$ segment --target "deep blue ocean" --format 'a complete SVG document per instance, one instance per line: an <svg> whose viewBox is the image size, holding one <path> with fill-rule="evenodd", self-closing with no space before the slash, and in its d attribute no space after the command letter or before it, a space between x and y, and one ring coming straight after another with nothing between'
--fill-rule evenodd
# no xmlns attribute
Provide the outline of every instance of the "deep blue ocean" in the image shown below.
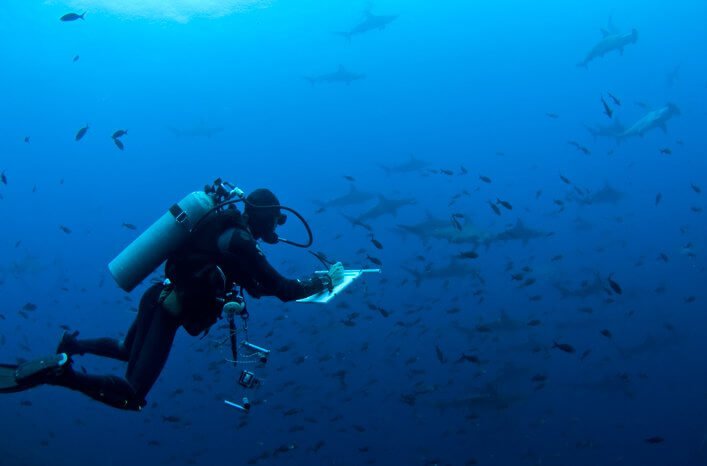
<svg viewBox="0 0 707 466"><path fill-rule="evenodd" d="M221 177L248 192L265 186L309 221L316 241L311 249L350 268L380 267L383 273L365 275L327 304L282 303L275 298L248 299L248 339L273 351L267 364L232 365L223 320L201 339L180 330L166 366L140 413L117 410L62 387L43 386L0 397L0 465L527 465L707 465L707 191L707 33L705 0L492 1L152 0L4 0L0 25L0 213L0 363L15 364L53 353L64 329L79 330L82 337L123 337L134 318L142 292L162 275L161 267L130 294L118 288L106 265L176 202ZM287 278L305 277L323 266L305 251L280 244L262 246L270 263ZM124 363L87 355L74 357L74 369L123 376ZM280 233L290 239L303 240L303 228L292 215ZM242 369L253 370L262 385L248 390L237 383ZM253 405L247 414L223 403L247 396Z"/></svg>

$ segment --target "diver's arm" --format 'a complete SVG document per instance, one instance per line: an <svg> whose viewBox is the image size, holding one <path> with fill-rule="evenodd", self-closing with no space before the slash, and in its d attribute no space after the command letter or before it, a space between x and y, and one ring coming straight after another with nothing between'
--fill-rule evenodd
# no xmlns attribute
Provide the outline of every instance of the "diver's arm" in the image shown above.
<svg viewBox="0 0 707 466"><path fill-rule="evenodd" d="M219 241L220 249L237 258L240 264L247 264L247 272L251 279L242 284L251 296L274 296L285 302L304 298L332 288L332 279L326 274L314 274L308 278L297 280L288 279L282 276L267 260L255 240L248 234L241 230L236 229L227 233Z"/></svg>

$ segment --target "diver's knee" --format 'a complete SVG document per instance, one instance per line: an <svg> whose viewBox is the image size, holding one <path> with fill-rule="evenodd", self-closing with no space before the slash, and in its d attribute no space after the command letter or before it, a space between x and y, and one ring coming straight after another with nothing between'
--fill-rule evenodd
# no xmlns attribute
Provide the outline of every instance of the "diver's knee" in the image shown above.
<svg viewBox="0 0 707 466"><path fill-rule="evenodd" d="M104 385L98 394L98 399L104 403L120 409L134 411L141 411L146 404L144 397L140 396L128 381L116 376L108 376Z"/></svg>

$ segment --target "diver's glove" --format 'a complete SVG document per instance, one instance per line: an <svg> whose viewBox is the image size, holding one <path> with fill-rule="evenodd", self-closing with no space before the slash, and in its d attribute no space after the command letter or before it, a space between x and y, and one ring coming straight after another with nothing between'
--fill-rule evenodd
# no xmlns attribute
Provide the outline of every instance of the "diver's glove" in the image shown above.
<svg viewBox="0 0 707 466"><path fill-rule="evenodd" d="M344 276L344 268L341 262L337 262L331 266L327 273L329 280L330 286L330 292L337 286L343 282Z"/></svg>

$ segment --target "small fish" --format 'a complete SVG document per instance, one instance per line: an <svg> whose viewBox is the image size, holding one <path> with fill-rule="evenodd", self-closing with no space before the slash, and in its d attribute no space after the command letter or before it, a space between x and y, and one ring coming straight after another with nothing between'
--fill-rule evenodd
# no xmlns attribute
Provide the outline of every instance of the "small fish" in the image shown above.
<svg viewBox="0 0 707 466"><path fill-rule="evenodd" d="M367 259L370 261L374 264L380 266L382 266L382 262L380 259L367 255Z"/></svg>
<svg viewBox="0 0 707 466"><path fill-rule="evenodd" d="M452 214L451 219L452 223L454 227L457 231L462 231L463 227L462 225L457 218L453 215Z"/></svg>
<svg viewBox="0 0 707 466"><path fill-rule="evenodd" d="M441 173L448 176L453 176L454 174L455 173L451 170L447 169L441 169L440 172Z"/></svg>
<svg viewBox="0 0 707 466"><path fill-rule="evenodd" d="M283 413L285 417L286 416L292 416L298 414L302 412L302 409L298 408L291 408Z"/></svg>
<svg viewBox="0 0 707 466"><path fill-rule="evenodd" d="M72 60L73 63L77 63L75 62L79 61L80 57L79 55L75 55Z"/></svg>
<svg viewBox="0 0 707 466"><path fill-rule="evenodd" d="M463 353L462 354L457 362L470 362L476 364L480 364L480 360L477 356L473 355L467 355Z"/></svg>
<svg viewBox="0 0 707 466"><path fill-rule="evenodd" d="M566 184L570 185L571 183L571 181L566 177L560 174L559 176L562 181Z"/></svg>
<svg viewBox="0 0 707 466"><path fill-rule="evenodd" d="M693 191L698 194L701 194L702 191L700 186L691 183L690 185Z"/></svg>
<svg viewBox="0 0 707 466"><path fill-rule="evenodd" d="M375 238L371 238L371 242L374 246L375 247L380 250L383 249L383 245L377 240Z"/></svg>
<svg viewBox="0 0 707 466"><path fill-rule="evenodd" d="M539 326L541 325L541 321L537 319L531 319L527 324L528 326L533 327Z"/></svg>
<svg viewBox="0 0 707 466"><path fill-rule="evenodd" d="M129 230L135 230L138 228L133 224L124 222L121 226Z"/></svg>
<svg viewBox="0 0 707 466"><path fill-rule="evenodd" d="M611 119L613 116L613 112L609 105L606 102L603 97L601 97L601 101L604 108L604 114L605 114Z"/></svg>
<svg viewBox="0 0 707 466"><path fill-rule="evenodd" d="M552 348L556 348L562 351L567 353L572 354L576 352L575 348L569 344L565 343L559 343L555 341L554 340Z"/></svg>
<svg viewBox="0 0 707 466"><path fill-rule="evenodd" d="M464 175L468 174L468 170L463 166L460 166L460 174Z"/></svg>
<svg viewBox="0 0 707 466"><path fill-rule="evenodd" d="M441 349L440 350L439 346L435 345L436 356L440 363L444 364L448 361L447 360Z"/></svg>
<svg viewBox="0 0 707 466"><path fill-rule="evenodd" d="M355 182L355 178L353 176L347 175L343 175L343 178L351 182ZM127 130L126 133L127 135Z"/></svg>
<svg viewBox="0 0 707 466"><path fill-rule="evenodd" d="M531 379L532 382L537 382L539 383L544 382L547 380L547 376L543 374L535 374Z"/></svg>
<svg viewBox="0 0 707 466"><path fill-rule="evenodd" d="M25 138L24 136L24 143L29 144L30 142L30 136L26 136Z"/></svg>
<svg viewBox="0 0 707 466"><path fill-rule="evenodd" d="M170 415L168 416L162 416L162 420L165 422L170 423L177 423L181 422L181 418L177 416Z"/></svg>
<svg viewBox="0 0 707 466"><path fill-rule="evenodd" d="M605 337L609 339L613 338L612 337L612 333L607 329L604 329L600 331L600 334Z"/></svg>
<svg viewBox="0 0 707 466"><path fill-rule="evenodd" d="M35 304L30 302L27 302L27 303L23 305L22 310L27 311L34 311L39 307Z"/></svg>
<svg viewBox="0 0 707 466"><path fill-rule="evenodd" d="M531 286L536 283L536 279L532 277L530 277L526 279L520 287L527 287Z"/></svg>
<svg viewBox="0 0 707 466"><path fill-rule="evenodd" d="M664 253L660 253L658 257L658 258L664 262L669 262L669 257Z"/></svg>
<svg viewBox="0 0 707 466"><path fill-rule="evenodd" d="M492 180L487 176L481 175L480 174L479 179L485 183L492 183Z"/></svg>
<svg viewBox="0 0 707 466"><path fill-rule="evenodd" d="M580 357L580 361L584 361L591 353L591 349L588 349L584 351Z"/></svg>
<svg viewBox="0 0 707 466"><path fill-rule="evenodd" d="M68 13L60 17L60 21L65 22L70 22L75 21L79 19L84 20L84 15L85 17L86 12L80 15L72 12L73 13Z"/></svg>
<svg viewBox="0 0 707 466"><path fill-rule="evenodd" d="M543 191L541 190L537 190L535 194L535 199L539 199L542 195Z"/></svg>
<svg viewBox="0 0 707 466"><path fill-rule="evenodd" d="M59 225L59 227L63 232L67 234L71 234L72 232L72 230L70 228L63 225Z"/></svg>
<svg viewBox="0 0 707 466"><path fill-rule="evenodd" d="M617 294L621 295L622 293L622 289L620 285L609 276L607 279L612 290Z"/></svg>
<svg viewBox="0 0 707 466"><path fill-rule="evenodd" d="M656 206L659 205L662 200L662 192L661 194L660 192L656 194L655 199L655 204Z"/></svg>
<svg viewBox="0 0 707 466"><path fill-rule="evenodd" d="M1 171L3 172L0 172L0 182L5 185L9 184L6 176L5 171Z"/></svg>
<svg viewBox="0 0 707 466"><path fill-rule="evenodd" d="M552 257L551 260L552 262L556 262L562 260L564 256L561 254L560 254Z"/></svg>
<svg viewBox="0 0 707 466"><path fill-rule="evenodd" d="M660 154L665 155L672 155L672 150L668 147L664 147L660 149Z"/></svg>
<svg viewBox="0 0 707 466"><path fill-rule="evenodd" d="M568 141L568 144L571 145L584 154L587 155L591 154L591 151L586 147L582 145L575 141Z"/></svg>
<svg viewBox="0 0 707 466"><path fill-rule="evenodd" d="M111 137L114 139L116 139L124 136L128 134L128 131L126 130L119 129L113 133Z"/></svg>
<svg viewBox="0 0 707 466"><path fill-rule="evenodd" d="M496 215L500 216L501 214L499 207L490 201L487 201L489 205Z"/></svg>
<svg viewBox="0 0 707 466"><path fill-rule="evenodd" d="M475 259L479 257L478 253L474 251L464 251L455 256L461 259Z"/></svg>
<svg viewBox="0 0 707 466"><path fill-rule="evenodd" d="M556 113L551 112L547 112L545 115L549 118L554 119L558 119L559 117L560 116Z"/></svg>
<svg viewBox="0 0 707 466"><path fill-rule="evenodd" d="M664 438L659 436L653 436L645 439L645 442L649 444L660 444L664 442Z"/></svg>
<svg viewBox="0 0 707 466"><path fill-rule="evenodd" d="M483 324L477 324L475 328L475 330L481 333L488 333L492 331L492 329L489 325Z"/></svg>
<svg viewBox="0 0 707 466"><path fill-rule="evenodd" d="M614 103L615 105L620 106L621 106L621 100L609 92L607 92L608 95Z"/></svg>
<svg viewBox="0 0 707 466"><path fill-rule="evenodd" d="M512 210L513 208L512 206L509 202L501 200L497 198L496 200L496 204L499 204L508 210Z"/></svg>
<svg viewBox="0 0 707 466"><path fill-rule="evenodd" d="M124 145L120 139L114 138L113 141L117 148L122 151L123 149L124 151Z"/></svg>
<svg viewBox="0 0 707 466"><path fill-rule="evenodd" d="M86 134L89 128L88 124L84 127L80 128L77 132L75 136L75 141L80 141Z"/></svg>

